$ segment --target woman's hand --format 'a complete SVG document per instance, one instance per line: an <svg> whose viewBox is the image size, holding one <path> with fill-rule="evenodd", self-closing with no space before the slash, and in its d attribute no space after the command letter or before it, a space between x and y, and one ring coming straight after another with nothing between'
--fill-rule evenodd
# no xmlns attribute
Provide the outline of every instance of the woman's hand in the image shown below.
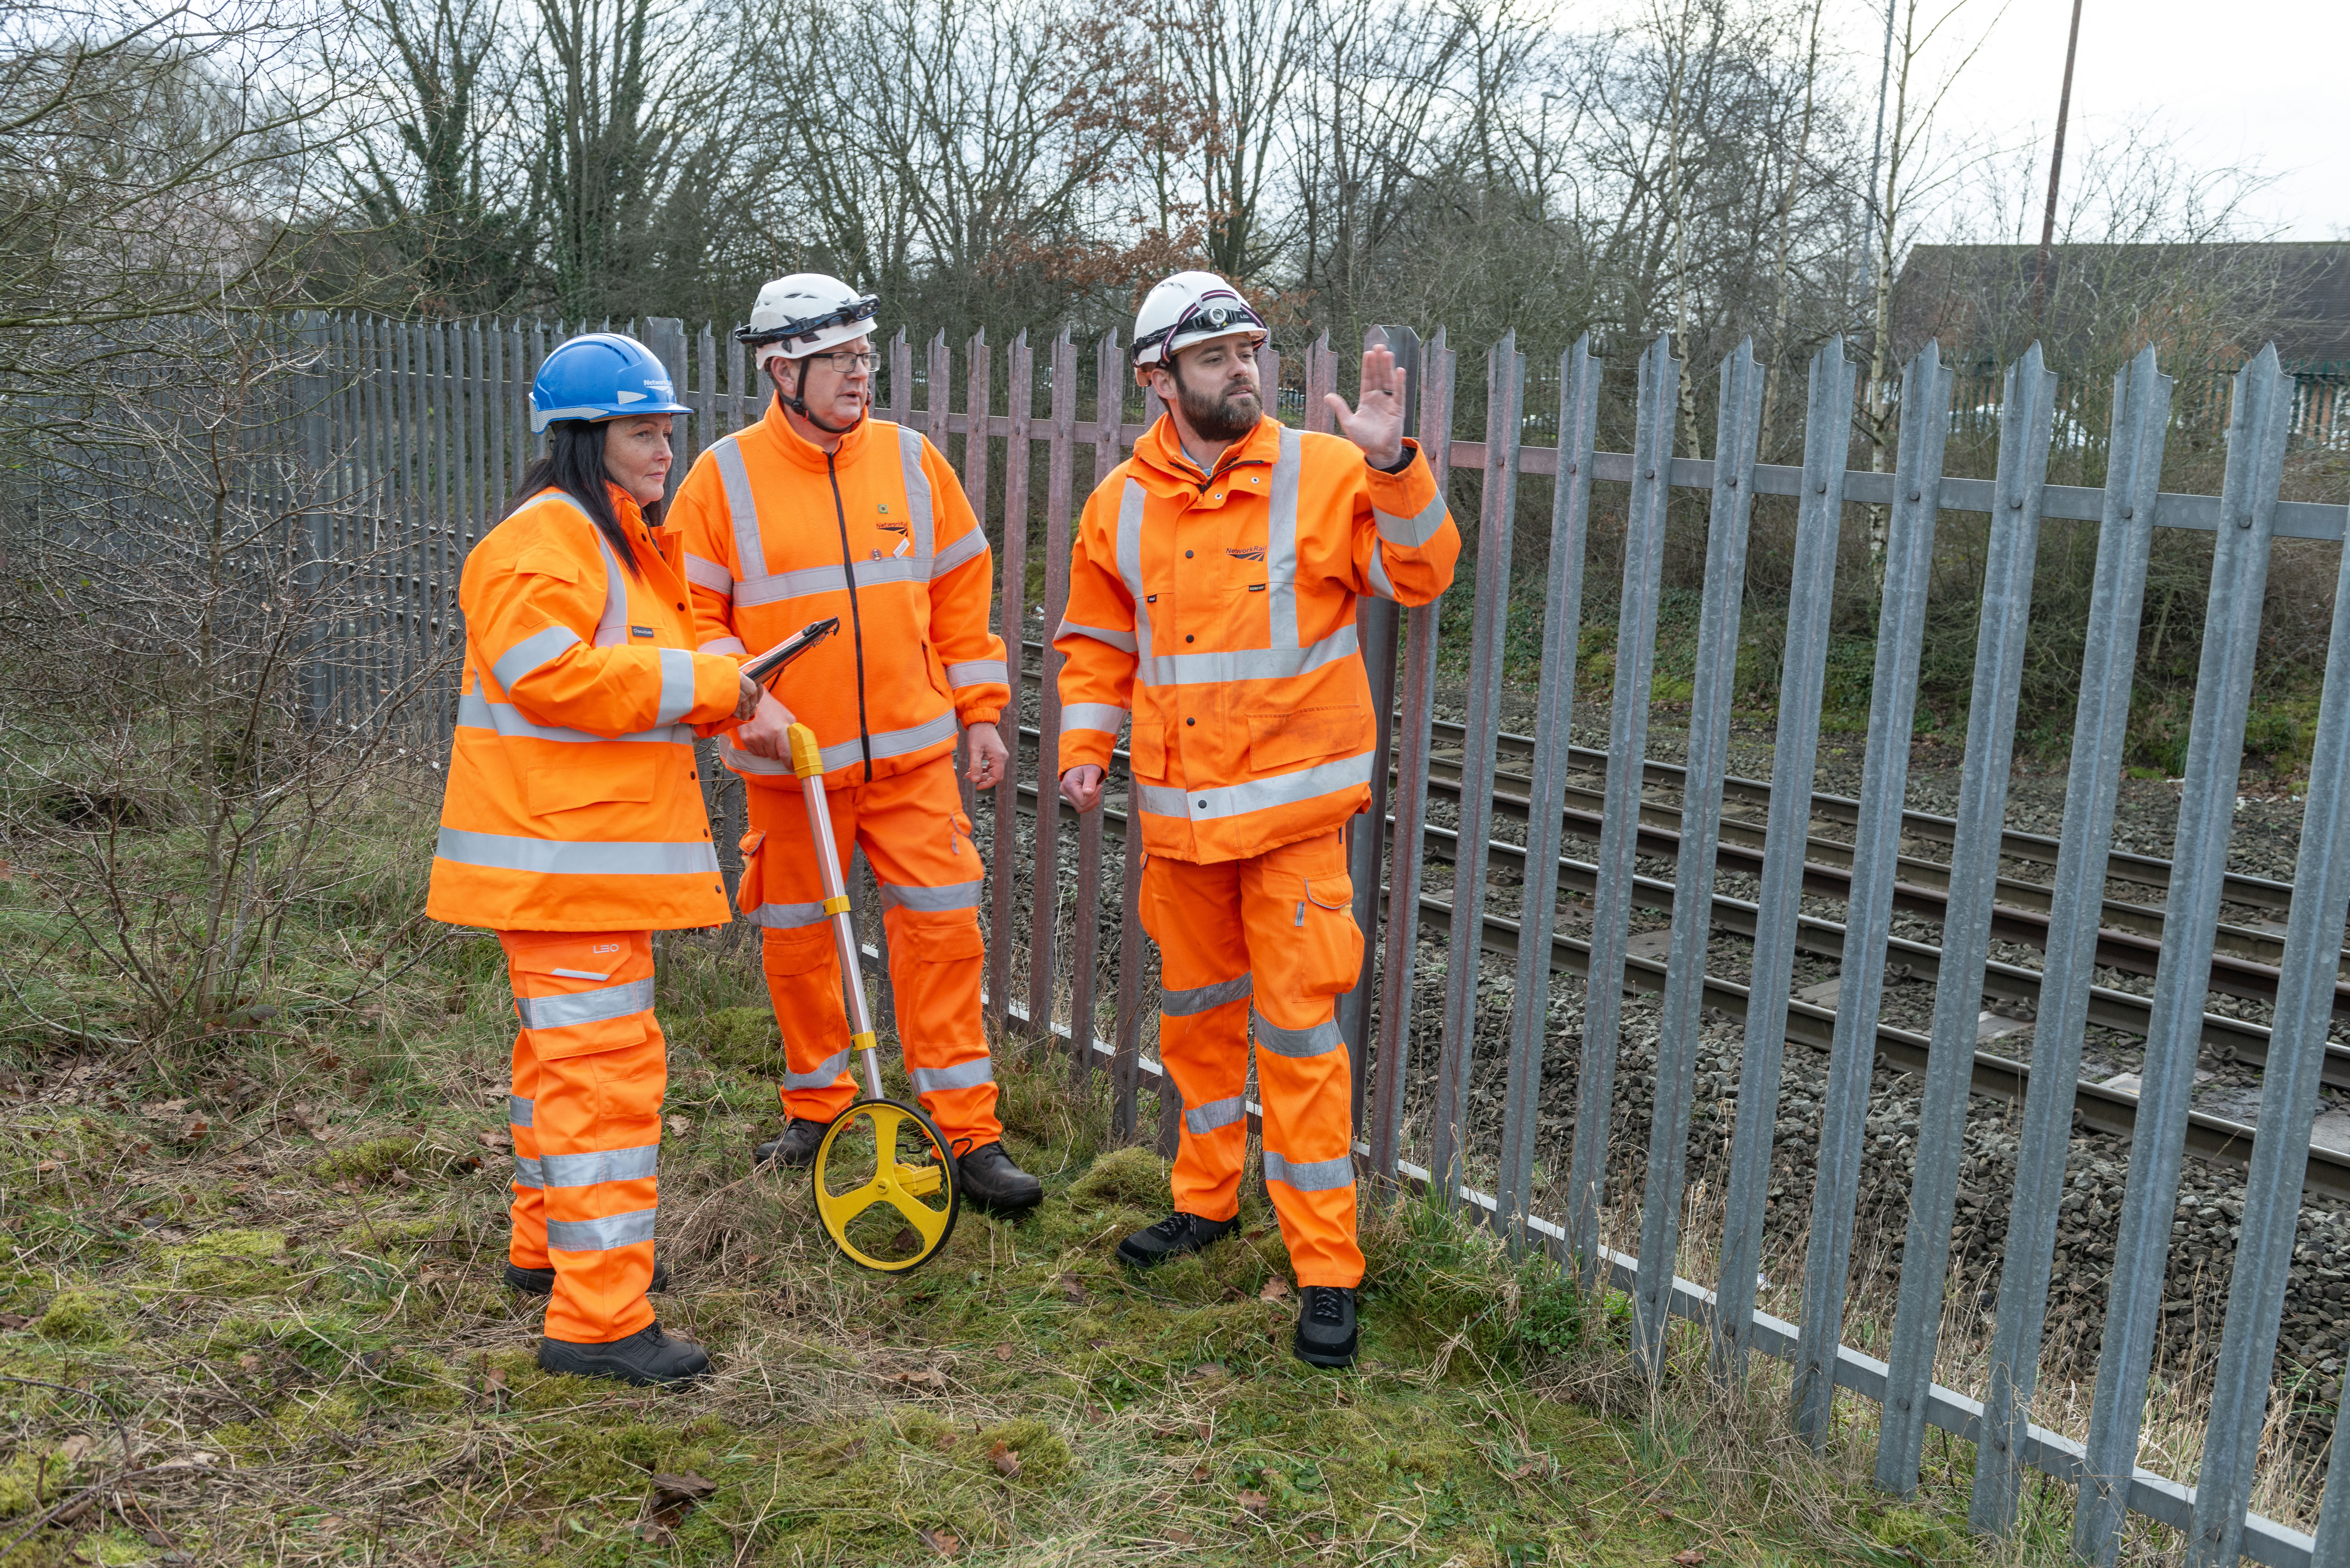
<svg viewBox="0 0 2350 1568"><path fill-rule="evenodd" d="M964 731L969 763L968 778L979 789L993 789L1004 779L1008 753L996 724L988 721L969 724Z"/></svg>
<svg viewBox="0 0 2350 1568"><path fill-rule="evenodd" d="M746 675L739 677L738 701L733 716L737 721L751 719L764 692L758 683Z"/></svg>
<svg viewBox="0 0 2350 1568"><path fill-rule="evenodd" d="M792 712L771 691L760 691L752 716L734 733L734 744L754 755L786 763L790 761L788 732L795 721Z"/></svg>

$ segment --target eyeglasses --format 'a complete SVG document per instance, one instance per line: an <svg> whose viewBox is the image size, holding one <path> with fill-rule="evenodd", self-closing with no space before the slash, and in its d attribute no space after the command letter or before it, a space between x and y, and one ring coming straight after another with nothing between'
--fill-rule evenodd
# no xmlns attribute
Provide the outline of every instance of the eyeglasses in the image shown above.
<svg viewBox="0 0 2350 1568"><path fill-rule="evenodd" d="M878 354L868 351L838 351L806 356L801 362L806 365L823 366L845 377L874 370L879 362Z"/></svg>

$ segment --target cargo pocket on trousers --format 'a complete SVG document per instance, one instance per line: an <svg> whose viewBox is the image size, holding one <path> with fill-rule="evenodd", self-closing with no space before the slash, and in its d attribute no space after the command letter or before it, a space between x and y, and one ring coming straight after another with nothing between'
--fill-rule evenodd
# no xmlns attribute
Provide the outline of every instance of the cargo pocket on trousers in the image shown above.
<svg viewBox="0 0 2350 1568"><path fill-rule="evenodd" d="M743 835L739 842L743 867L738 885L736 906L744 914L754 914L764 902L763 862L760 854L766 834L765 830L754 829Z"/></svg>
<svg viewBox="0 0 2350 1568"><path fill-rule="evenodd" d="M771 977L793 977L816 971L835 957L836 940L830 920L815 926L784 929L770 929L763 933L762 971Z"/></svg>
<svg viewBox="0 0 2350 1568"><path fill-rule="evenodd" d="M1352 989L1359 976L1365 948L1364 938L1352 912L1353 890L1350 876L1341 873L1301 880L1301 898L1297 900L1293 919L1300 943L1296 980L1299 996L1309 999L1336 995Z"/></svg>
<svg viewBox="0 0 2350 1568"><path fill-rule="evenodd" d="M598 1053L628 1050L643 1044L648 1038L651 1000L650 980L632 981L614 978L602 986L575 971L581 960L575 947L569 953L559 948L513 966L520 1016L533 1053L539 1060L560 1060ZM628 1011L606 1016L622 1006Z"/></svg>
<svg viewBox="0 0 2350 1568"><path fill-rule="evenodd" d="M907 958L916 962L942 963L983 958L983 941L976 920L964 919L949 924L919 925L909 922L900 927L899 939L904 942Z"/></svg>

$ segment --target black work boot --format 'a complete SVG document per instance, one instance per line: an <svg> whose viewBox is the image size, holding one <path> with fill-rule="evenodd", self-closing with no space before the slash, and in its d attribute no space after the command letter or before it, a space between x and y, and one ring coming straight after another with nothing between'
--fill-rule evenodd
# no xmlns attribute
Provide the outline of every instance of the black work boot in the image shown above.
<svg viewBox="0 0 2350 1568"><path fill-rule="evenodd" d="M576 1343L543 1336L536 1359L541 1370L555 1374L612 1378L640 1386L687 1381L710 1371L710 1358L699 1345L666 1334L657 1321L635 1334L612 1343Z"/></svg>
<svg viewBox="0 0 2350 1568"><path fill-rule="evenodd" d="M552 1267L542 1269L526 1269L509 1262L504 1266L504 1282L512 1289L530 1294L551 1295L556 1272ZM669 1270L665 1262L656 1259L647 1289L650 1293L665 1292L669 1283Z"/></svg>
<svg viewBox="0 0 2350 1568"><path fill-rule="evenodd" d="M1121 1241L1117 1250L1118 1256L1131 1266L1149 1268L1199 1250L1229 1235L1237 1228L1238 1217L1219 1221L1180 1211Z"/></svg>
<svg viewBox="0 0 2350 1568"><path fill-rule="evenodd" d="M1301 1303L1294 1349L1300 1359L1319 1367L1345 1367L1354 1363L1357 1342L1356 1291L1352 1287L1301 1286Z"/></svg>
<svg viewBox="0 0 2350 1568"><path fill-rule="evenodd" d="M1041 1181L1020 1168L1011 1158L1000 1141L993 1141L958 1156L956 1163L956 1179L961 1194L985 1210L999 1214L1014 1214L1036 1206L1043 1197Z"/></svg>
<svg viewBox="0 0 2350 1568"><path fill-rule="evenodd" d="M779 1137L755 1146L754 1156L754 1168L774 1164L793 1168L813 1167L819 1145L831 1122L795 1116L789 1119L783 1134Z"/></svg>

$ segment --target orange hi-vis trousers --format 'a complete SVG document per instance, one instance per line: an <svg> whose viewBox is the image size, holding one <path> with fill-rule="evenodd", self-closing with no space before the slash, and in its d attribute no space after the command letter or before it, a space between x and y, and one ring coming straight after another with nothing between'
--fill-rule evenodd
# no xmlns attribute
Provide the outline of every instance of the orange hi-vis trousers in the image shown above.
<svg viewBox="0 0 2350 1568"><path fill-rule="evenodd" d="M1175 1210L1218 1220L1236 1215L1246 1150L1246 1094L1250 1036L1253 1026L1265 1177L1299 1285L1356 1286L1362 1277L1352 1151L1350 1056L1335 1022L1336 997L1353 987L1365 945L1352 911L1353 891L1341 833L1335 830L1251 857L1203 865L1151 857L1146 860L1139 898L1141 917L1161 950L1160 1059L1180 1094L1185 1114L1172 1183Z"/></svg>
<svg viewBox="0 0 2350 1568"><path fill-rule="evenodd" d="M941 1133L962 1153L1000 1139L1002 1130L982 1012L983 947L976 915L983 873L948 753L906 772L861 784L827 785L826 799L840 865L847 870L852 846L861 846L879 884L899 1038L914 1091ZM851 1075L851 1048L838 960L802 794L754 784L746 790L751 833L743 840L745 868L739 905L763 930L763 967L785 1046L787 1070L779 1093L786 1115L820 1121L834 1119L860 1094Z"/></svg>
<svg viewBox="0 0 2350 1568"><path fill-rule="evenodd" d="M549 1338L577 1343L608 1343L637 1333L655 1317L645 1293L653 1270L660 1111L665 1092L665 1041L653 1012L654 966L649 932L501 932L521 1027L514 1046L509 1114L515 1158L510 1257L518 1267L555 1269L555 1283L544 1326Z"/></svg>

